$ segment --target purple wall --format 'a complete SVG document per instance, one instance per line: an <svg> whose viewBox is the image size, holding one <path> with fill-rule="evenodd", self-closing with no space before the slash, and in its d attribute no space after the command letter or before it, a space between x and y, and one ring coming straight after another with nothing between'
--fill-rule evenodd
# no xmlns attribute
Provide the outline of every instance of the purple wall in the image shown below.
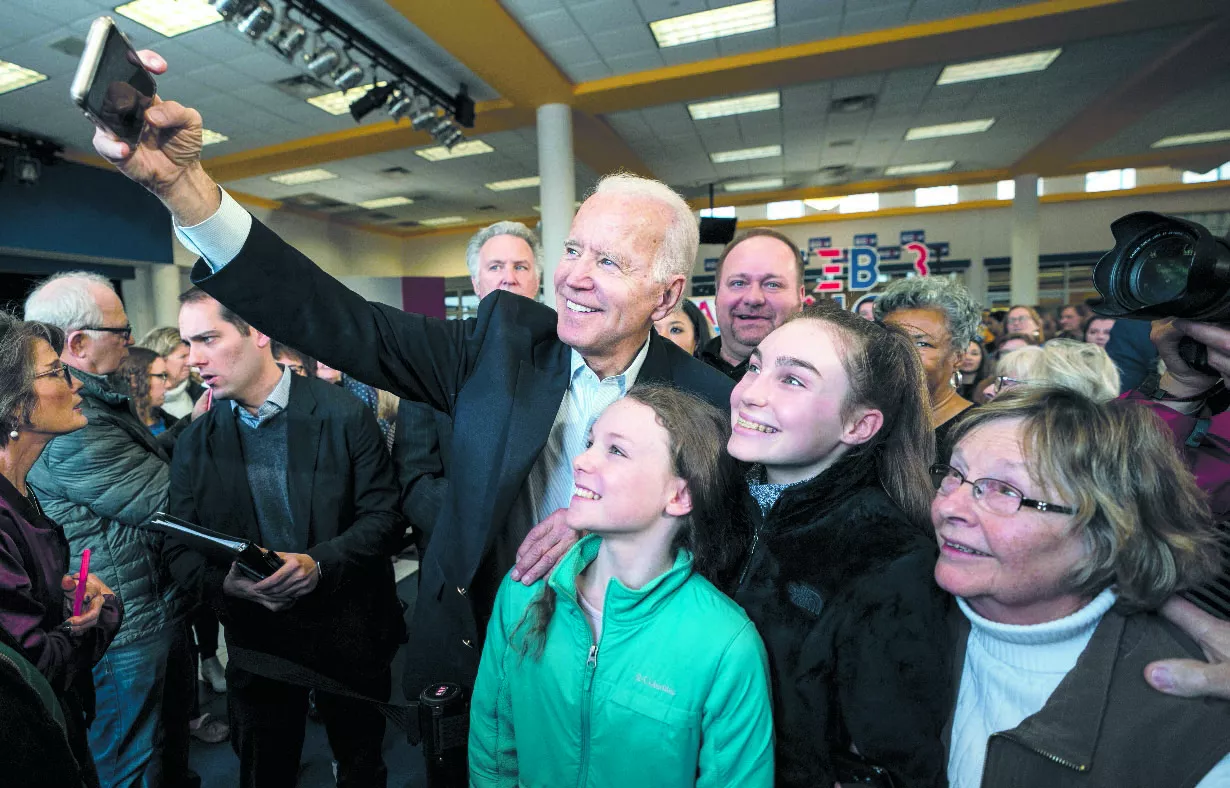
<svg viewBox="0 0 1230 788"><path fill-rule="evenodd" d="M445 315L445 279L440 277L401 277L403 311L444 319Z"/></svg>

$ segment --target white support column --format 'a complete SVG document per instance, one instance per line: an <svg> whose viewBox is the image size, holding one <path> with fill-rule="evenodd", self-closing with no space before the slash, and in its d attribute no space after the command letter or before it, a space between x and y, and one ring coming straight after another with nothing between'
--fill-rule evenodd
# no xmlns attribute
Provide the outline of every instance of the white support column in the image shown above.
<svg viewBox="0 0 1230 788"><path fill-rule="evenodd" d="M571 226L576 201L571 107L564 104L548 104L537 108L538 165L540 178L541 238L543 250L542 262L543 300L548 305L555 307L553 279Z"/></svg>
<svg viewBox="0 0 1230 788"><path fill-rule="evenodd" d="M1010 296L1012 304L1036 305L1038 300L1040 230L1038 188L1038 175L1020 175L1014 179L1015 189L1012 206Z"/></svg>
<svg viewBox="0 0 1230 788"><path fill-rule="evenodd" d="M974 301L980 305L987 305L987 273L981 252L976 257L971 258L969 267L966 271L964 277L964 283Z"/></svg>
<svg viewBox="0 0 1230 788"><path fill-rule="evenodd" d="M173 264L161 264L151 266L151 271L154 319L157 327L170 326L177 326L179 308L178 297L181 291L181 275L180 268Z"/></svg>

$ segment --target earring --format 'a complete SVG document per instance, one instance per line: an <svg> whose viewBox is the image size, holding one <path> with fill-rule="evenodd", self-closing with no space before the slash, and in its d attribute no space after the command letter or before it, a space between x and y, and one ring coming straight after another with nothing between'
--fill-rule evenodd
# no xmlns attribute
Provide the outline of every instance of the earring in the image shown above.
<svg viewBox="0 0 1230 788"><path fill-rule="evenodd" d="M954 371L954 372L950 380L950 384L953 389L960 389L962 379L959 371Z"/></svg>
<svg viewBox="0 0 1230 788"><path fill-rule="evenodd" d="M20 436L19 435L18 431L15 429L9 433L9 437L12 439L16 439Z"/></svg>

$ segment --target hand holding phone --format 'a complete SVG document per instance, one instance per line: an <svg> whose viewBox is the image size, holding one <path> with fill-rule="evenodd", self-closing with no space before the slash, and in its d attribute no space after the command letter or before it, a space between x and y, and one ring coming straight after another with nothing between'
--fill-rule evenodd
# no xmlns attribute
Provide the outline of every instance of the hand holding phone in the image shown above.
<svg viewBox="0 0 1230 788"><path fill-rule="evenodd" d="M145 123L145 112L155 102L156 84L127 39L110 17L99 17L91 26L84 51L70 89L72 99L90 119L130 145L136 146Z"/></svg>
<svg viewBox="0 0 1230 788"><path fill-rule="evenodd" d="M91 552L89 548L85 548L83 552L74 598L73 609L73 616L77 617L81 615L84 600L86 592L86 587L89 571L89 565Z"/></svg>

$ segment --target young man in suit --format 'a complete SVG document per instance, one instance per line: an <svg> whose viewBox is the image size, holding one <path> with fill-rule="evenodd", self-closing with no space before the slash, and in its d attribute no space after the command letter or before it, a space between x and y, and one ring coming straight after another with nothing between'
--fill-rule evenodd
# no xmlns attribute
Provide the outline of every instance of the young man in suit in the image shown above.
<svg viewBox="0 0 1230 788"><path fill-rule="evenodd" d="M182 296L179 329L190 348L190 361L212 392L215 406L182 436L171 467L170 512L176 516L252 542L277 553L284 563L273 575L255 582L233 566L216 566L171 538L165 553L172 576L216 609L225 626L230 658L227 668L231 741L241 763L241 785L267 787L296 785L307 710L308 689L264 677L252 652L270 654L305 665L373 698L386 699L391 688L390 663L404 632L390 561L404 528L392 468L374 417L364 404L340 388L296 374L274 362L269 340L204 292L194 287ZM373 706L317 691L317 701L337 764L338 786L385 786L386 771L381 754L385 720Z"/></svg>
<svg viewBox="0 0 1230 788"><path fill-rule="evenodd" d="M653 332L653 323L675 309L695 263L699 239L696 217L685 201L664 184L624 174L605 177L577 213L562 252L553 284L557 311L512 293L496 292L481 302L477 319L443 322L366 301L325 273L246 212L207 175L199 162L201 123L199 112L165 101L149 110L145 120L156 130L133 148L101 129L95 133L95 150L161 199L171 212L182 241L201 254L193 280L260 330L283 340L364 382L451 414L454 425L449 490L424 557L403 689L412 698L431 681L451 681L471 687L477 670L485 627L500 580L515 563L514 578L527 583L544 574L578 537L564 521L573 490L571 460L584 449L588 427L606 405L623 395L636 382L655 381L678 386L726 409L733 382ZM162 59L146 51L143 62L155 74L166 70Z"/></svg>

